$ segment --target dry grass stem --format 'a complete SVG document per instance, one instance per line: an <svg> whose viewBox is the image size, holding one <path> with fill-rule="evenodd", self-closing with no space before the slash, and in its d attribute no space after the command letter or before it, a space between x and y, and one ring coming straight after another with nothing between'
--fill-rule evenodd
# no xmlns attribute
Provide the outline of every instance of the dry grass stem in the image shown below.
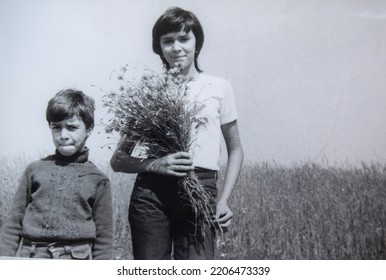
<svg viewBox="0 0 386 280"><path fill-rule="evenodd" d="M117 132L132 139L139 139L138 143L146 148L147 158L156 158L182 151L189 152L195 137L197 129L206 124L206 119L197 115L204 105L188 97L190 79L180 74L180 69L172 69L160 74L148 70L137 82L127 77L128 70L125 66L118 74L119 90L104 96L104 106L108 108L110 117L105 125L107 133ZM213 214L209 206L209 195L192 171L179 181L181 198L190 205L195 215L196 236L198 241L202 239L206 226L213 226Z"/></svg>

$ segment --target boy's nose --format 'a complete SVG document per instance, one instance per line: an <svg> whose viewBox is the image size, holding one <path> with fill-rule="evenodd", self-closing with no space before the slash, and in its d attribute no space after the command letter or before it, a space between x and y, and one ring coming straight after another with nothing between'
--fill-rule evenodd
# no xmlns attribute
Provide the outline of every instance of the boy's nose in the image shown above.
<svg viewBox="0 0 386 280"><path fill-rule="evenodd" d="M62 129L60 132L60 138L63 139L68 139L68 131L66 129Z"/></svg>

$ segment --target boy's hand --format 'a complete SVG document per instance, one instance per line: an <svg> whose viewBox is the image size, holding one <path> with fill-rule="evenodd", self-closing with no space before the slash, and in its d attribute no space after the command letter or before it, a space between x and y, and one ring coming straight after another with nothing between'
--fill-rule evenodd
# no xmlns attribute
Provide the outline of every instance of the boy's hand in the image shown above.
<svg viewBox="0 0 386 280"><path fill-rule="evenodd" d="M152 172L157 174L174 176L181 177L186 176L188 171L194 170L194 167L192 166L193 162L189 153L185 152L178 152L173 154L165 156L161 158L153 160L149 162L147 170L148 172Z"/></svg>
<svg viewBox="0 0 386 280"><path fill-rule="evenodd" d="M227 231L231 222L233 216L233 212L230 209L227 203L220 200L217 205L216 208L215 222L217 222L222 231L225 232Z"/></svg>

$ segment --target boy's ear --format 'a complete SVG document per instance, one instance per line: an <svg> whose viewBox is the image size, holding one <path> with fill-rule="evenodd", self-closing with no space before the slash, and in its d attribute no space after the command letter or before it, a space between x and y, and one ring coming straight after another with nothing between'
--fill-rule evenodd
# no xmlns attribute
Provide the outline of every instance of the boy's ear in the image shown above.
<svg viewBox="0 0 386 280"><path fill-rule="evenodd" d="M93 130L93 127L91 127L87 129L86 134L87 138L90 136Z"/></svg>

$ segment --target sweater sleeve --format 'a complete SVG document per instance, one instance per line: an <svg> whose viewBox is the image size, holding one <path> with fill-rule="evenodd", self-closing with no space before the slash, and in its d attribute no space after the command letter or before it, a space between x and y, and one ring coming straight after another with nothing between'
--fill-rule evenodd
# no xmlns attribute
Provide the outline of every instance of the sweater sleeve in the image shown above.
<svg viewBox="0 0 386 280"><path fill-rule="evenodd" d="M27 199L27 188L29 187L30 181L28 178L28 174L27 169L21 178L17 189L14 196L12 203L5 221L1 229L0 238L0 256L15 256L17 252L21 238L22 228L22 223L24 215L26 209Z"/></svg>
<svg viewBox="0 0 386 280"><path fill-rule="evenodd" d="M96 198L93 207L93 217L96 228L96 238L93 247L93 259L98 259L107 260L113 258L113 250L112 246L113 234L113 227L112 204L112 199L110 183L108 179L101 180L97 188Z"/></svg>

